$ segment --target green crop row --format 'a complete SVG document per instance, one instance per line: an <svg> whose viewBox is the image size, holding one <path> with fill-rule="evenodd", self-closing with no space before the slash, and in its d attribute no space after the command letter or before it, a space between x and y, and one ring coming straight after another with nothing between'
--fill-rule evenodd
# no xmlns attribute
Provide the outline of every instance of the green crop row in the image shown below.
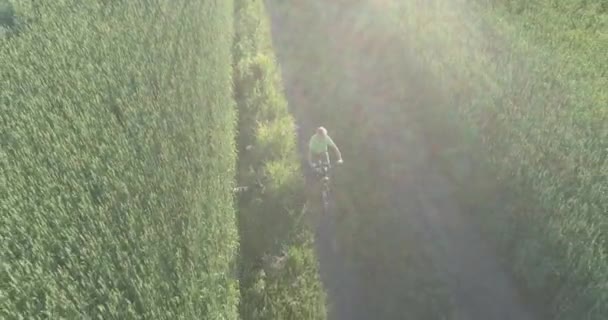
<svg viewBox="0 0 608 320"><path fill-rule="evenodd" d="M312 236L303 216L305 199L302 179L296 145L295 125L282 90L282 84L271 41L269 20L263 3L259 1L236 0L235 16L234 73L235 95L239 112L238 150L239 154L237 182L248 189L240 195L238 216L241 244L240 254L241 313L242 319L326 319L325 294L319 278L316 258L312 244Z"/></svg>
<svg viewBox="0 0 608 320"><path fill-rule="evenodd" d="M236 121L231 86L232 69L233 1L136 0L122 1L14 1L14 12L20 25L18 35L0 40L0 319L237 319L238 287L233 275L238 236L232 194L236 160L234 137Z"/></svg>
<svg viewBox="0 0 608 320"><path fill-rule="evenodd" d="M608 15L605 1L446 1L428 2L418 1L394 2L394 20L403 32L402 39L433 69L452 101L451 105L428 106L429 114L458 113L453 118L467 138L459 145L461 154L470 154L455 161L472 161L478 165L475 175L461 180L468 193L462 200L474 205L491 234L501 241L509 262L529 293L548 308L553 319L605 319L608 314L608 268L608 143L608 76L608 32Z"/></svg>

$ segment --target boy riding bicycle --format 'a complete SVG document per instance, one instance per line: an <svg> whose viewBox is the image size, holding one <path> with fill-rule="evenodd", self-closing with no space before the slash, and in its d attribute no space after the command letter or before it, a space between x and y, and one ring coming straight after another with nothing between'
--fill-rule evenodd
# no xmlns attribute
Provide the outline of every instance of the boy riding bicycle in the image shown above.
<svg viewBox="0 0 608 320"><path fill-rule="evenodd" d="M314 172L309 177L307 184L311 193L316 193L319 188L314 186L321 180L318 179L323 178L329 178L323 175L322 167L317 167L317 163L320 161L329 168L330 163L330 159L328 151L328 147L331 147L335 152L337 159L338 157L337 163L343 163L342 157L340 151L329 135L327 134L327 130L323 127L318 127L315 134L310 138L308 148L308 162L310 167Z"/></svg>
<svg viewBox="0 0 608 320"><path fill-rule="evenodd" d="M311 168L316 169L316 177L319 178L323 178L323 185L329 182L329 178L326 175L328 171L322 171L320 167L314 167L320 161L329 168L330 162L328 147L331 147L334 151L337 158L338 158L337 163L340 164L343 162L340 150L327 133L327 130L323 127L318 127L315 134L310 138L308 148L308 161ZM331 249L335 252L337 247L337 241L336 237L326 231L327 232L319 232L326 237L329 236L331 240L330 245ZM322 191L322 210L318 210L317 212L328 213L327 194ZM315 197L319 189L317 188L313 188L309 191L315 191L309 193L308 197L312 200L311 196ZM317 224L320 226L325 227L327 221ZM324 214L321 216L328 218L328 214ZM316 179L315 183L320 180ZM333 221L330 217L329 221ZM331 226L330 230L334 228Z"/></svg>
<svg viewBox="0 0 608 320"><path fill-rule="evenodd" d="M328 134L327 135L327 130L323 127L318 127L315 134L311 137L309 141L308 160L310 166L315 168L315 164L318 160L322 160L325 164L330 165L330 160L328 151L328 147L331 147L335 152L338 159L337 162L338 164L343 163L342 157L339 149Z"/></svg>

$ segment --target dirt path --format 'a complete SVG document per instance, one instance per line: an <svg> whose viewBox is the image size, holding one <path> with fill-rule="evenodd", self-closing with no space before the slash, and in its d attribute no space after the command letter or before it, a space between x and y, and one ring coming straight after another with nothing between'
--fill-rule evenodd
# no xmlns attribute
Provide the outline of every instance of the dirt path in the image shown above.
<svg viewBox="0 0 608 320"><path fill-rule="evenodd" d="M409 139L382 139L383 143L378 143L378 153L388 154L396 149L412 150L391 159L407 165L406 174L392 181L391 186L385 186L390 196L392 216L385 226L385 232L394 234L391 245L397 247L404 237L396 235L404 230L403 225L407 224L407 230L415 230L407 241L415 241L416 245L429 255L432 265L428 268L435 268L447 290L449 299L455 308L452 314L442 319L467 320L530 320L535 319L529 312L504 268L499 264L497 255L481 236L470 216L462 213L453 197L450 183L430 161L425 141L412 132ZM270 6L275 42L280 62L283 66L283 76L289 102L300 109L294 111L303 130L299 136L302 148L311 128L308 116L301 109L324 98L310 99L311 94L302 93L298 83L306 69L292 69L293 59L300 59L307 54L285 47L290 42L284 39L303 37L302 30L315 30L326 33L332 43L324 54L333 57L346 57L345 52L353 52L361 49L360 45L352 42L353 36L349 31L355 29L354 21L341 17L348 15L342 10L330 10L329 6L325 7L325 21L337 21L325 29L318 25L303 26L281 14L279 10ZM376 319L377 310L384 309L382 296L372 303L365 294L366 288L363 280L370 274L360 274L338 253L332 251L329 245L331 236L337 231L325 229L317 232L317 248L320 264L322 279L328 292L331 305L330 320ZM367 84L382 81L384 60L382 54L368 55L362 52L352 58L350 70L345 70L341 76L334 75L331 81L340 83L341 88L336 90L336 95L350 87L357 88L348 99L374 105L405 103L396 99L391 92L401 89L394 84L382 87L379 96L377 88ZM392 269L394 273L384 275L384 294L394 297L411 288L397 288L390 280L399 277L398 270ZM402 307L405 313L394 319L413 319L406 314L408 305ZM365 59L378 59L371 64L374 68L365 68ZM372 44L381 46L382 36ZM416 94L425 95L424 90L418 90ZM309 68L323 68L320 64Z"/></svg>

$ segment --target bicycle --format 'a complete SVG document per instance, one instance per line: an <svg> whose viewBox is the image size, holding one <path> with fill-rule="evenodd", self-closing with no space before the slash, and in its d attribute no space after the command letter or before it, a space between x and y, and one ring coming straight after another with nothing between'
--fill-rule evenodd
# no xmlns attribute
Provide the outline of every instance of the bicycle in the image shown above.
<svg viewBox="0 0 608 320"><path fill-rule="evenodd" d="M329 175L330 164L318 159L313 168L316 172L322 183L321 188L321 197L323 208L323 214L327 214L329 210L329 194L330 188L329 184L330 180Z"/></svg>
<svg viewBox="0 0 608 320"><path fill-rule="evenodd" d="M327 248L331 248L330 250L335 254L337 251L337 240L333 235L335 232L335 218L331 212L330 207L330 178L329 176L331 165L321 160L317 160L312 166L321 182L321 192L322 212L318 227L319 236L320 243L326 243L328 244Z"/></svg>

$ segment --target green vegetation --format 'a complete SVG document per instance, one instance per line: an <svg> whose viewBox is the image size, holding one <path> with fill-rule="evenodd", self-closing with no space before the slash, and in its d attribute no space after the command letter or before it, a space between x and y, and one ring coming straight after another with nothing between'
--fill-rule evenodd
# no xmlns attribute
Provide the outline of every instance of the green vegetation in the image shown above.
<svg viewBox="0 0 608 320"><path fill-rule="evenodd" d="M122 319L327 319L326 294L321 284L309 222L315 214L307 202L293 118L297 118L306 139L316 125L325 125L347 160L334 179L339 254L358 275L357 297L370 318L442 319L454 315L453 303L436 264L437 247L425 243L431 232L421 201L435 202L422 186L436 167L451 179L440 199L456 197L494 241L527 295L554 319L604 320L608 314L608 63L608 4L600 0L474 0L269 1L274 22L285 31L277 32L275 42L284 77L275 59L268 14L262 1L238 0L0 1L0 319L118 318ZM235 183L246 187L235 199ZM290 91L291 111L283 90Z"/></svg>
<svg viewBox="0 0 608 320"><path fill-rule="evenodd" d="M275 60L270 37L269 22L263 5L260 1L237 0L235 8L236 36L234 48L235 95L239 110L238 161L238 184L249 188L239 198L239 225L241 244L240 266L241 302L241 315L243 319L326 319L325 296L319 279L316 258L313 251L311 234L303 218L305 197L297 152L294 121L288 110Z"/></svg>
<svg viewBox="0 0 608 320"><path fill-rule="evenodd" d="M3 169L0 203L2 207L0 289L1 318L66 318L237 319L239 302L242 319L325 319L325 297L319 281L311 235L302 219L305 198L296 149L294 124L287 107L273 55L267 18L260 2L238 1L235 7L231 1L160 1L110 3L90 0L77 5L60 2L51 4L0 3L0 23L9 31L16 16L27 23L18 37L1 39L0 50L2 68L0 164ZM238 221L233 206L233 181L252 187L239 198ZM238 230L242 240L240 261L236 261ZM237 277L241 279L239 297Z"/></svg>
<svg viewBox="0 0 608 320"><path fill-rule="evenodd" d="M404 39L435 72L453 102L451 106L439 105L428 109L434 114L457 110L460 116L455 119L464 134L460 150L486 169L459 181L468 189L461 198L477 211L489 233L500 240L505 256L524 286L541 303L549 306L552 319L605 319L608 314L608 291L605 284L608 280L608 182L608 90L608 58L608 13L605 1L566 0L562 1L495 1L457 2L444 0L425 4L416 1L394 2L395 21L401 25Z"/></svg>
<svg viewBox="0 0 608 320"><path fill-rule="evenodd" d="M236 122L231 86L231 50L233 31L233 7L231 1L135 1L19 1L14 3L17 16L28 23L17 37L0 40L0 262L0 319L236 319L239 292L233 273L238 236L232 193L236 161L234 134Z"/></svg>

